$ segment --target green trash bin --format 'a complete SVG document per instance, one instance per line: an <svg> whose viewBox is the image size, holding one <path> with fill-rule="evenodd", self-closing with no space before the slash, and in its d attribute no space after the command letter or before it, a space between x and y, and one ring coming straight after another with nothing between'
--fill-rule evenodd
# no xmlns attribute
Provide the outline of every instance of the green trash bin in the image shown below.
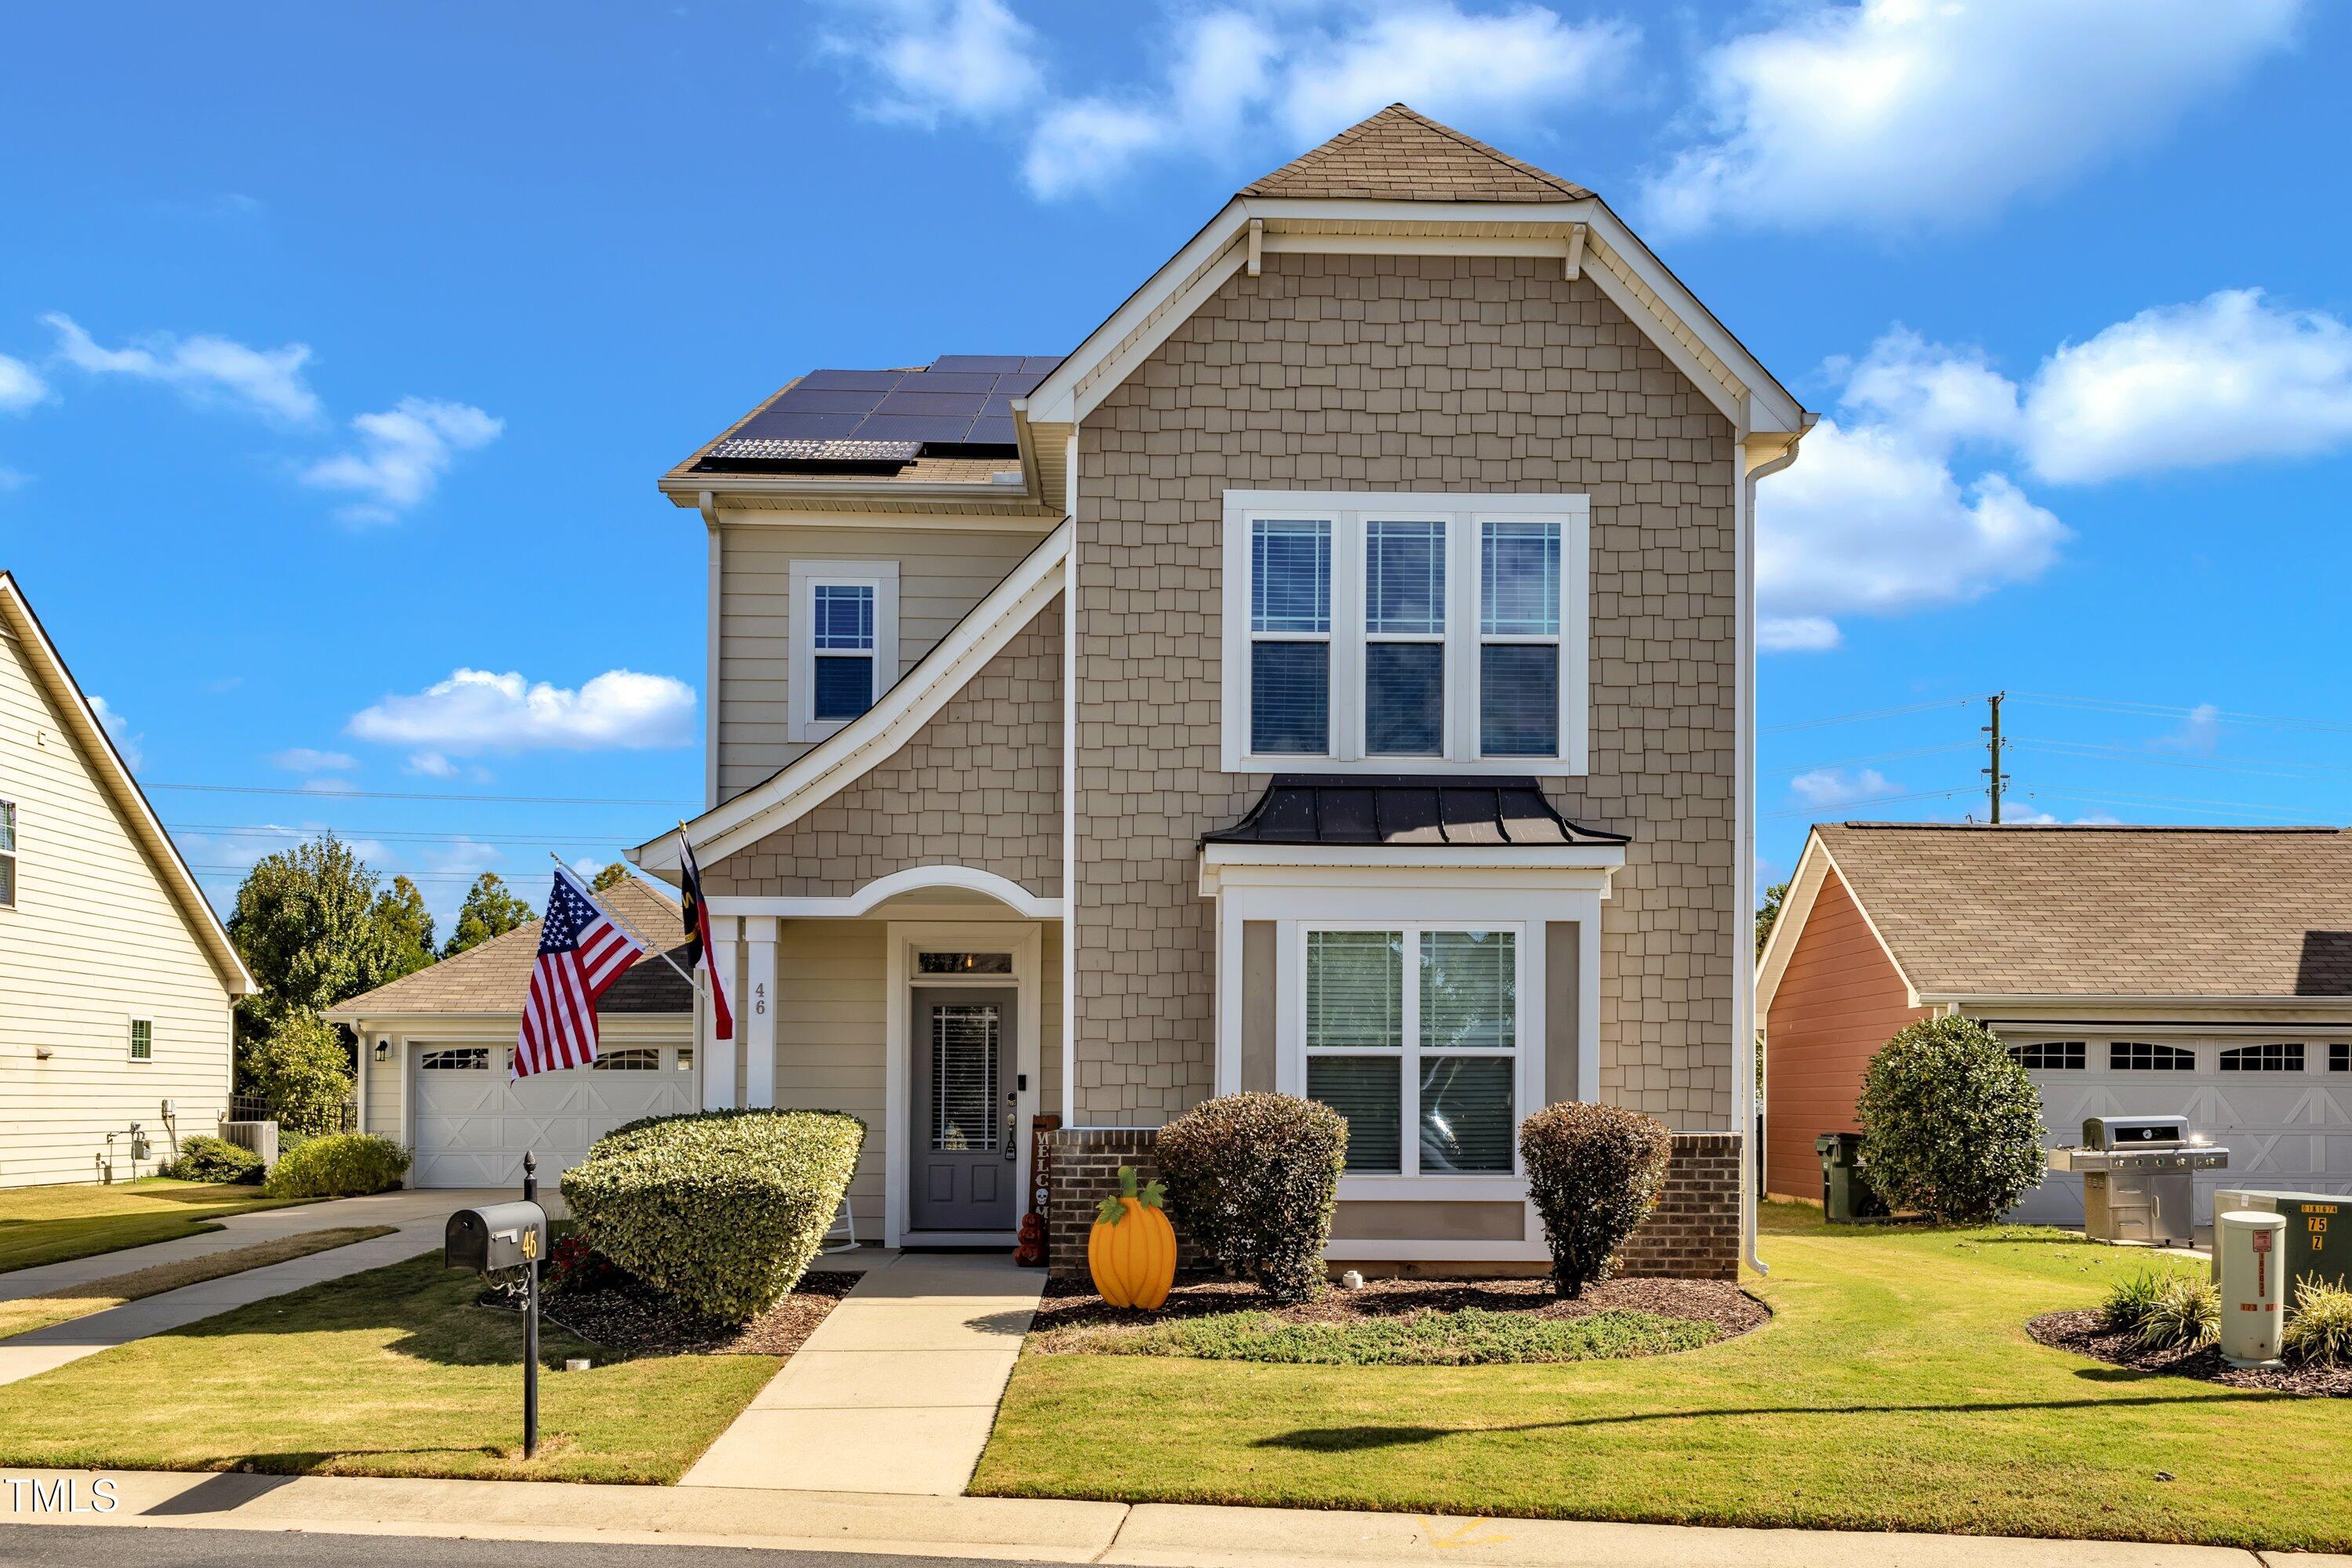
<svg viewBox="0 0 2352 1568"><path fill-rule="evenodd" d="M1887 1211L1863 1173L1862 1134L1851 1132L1829 1132L1816 1137L1816 1149L1822 1162L1823 1209L1829 1223L1853 1223L1864 1219L1885 1216Z"/></svg>

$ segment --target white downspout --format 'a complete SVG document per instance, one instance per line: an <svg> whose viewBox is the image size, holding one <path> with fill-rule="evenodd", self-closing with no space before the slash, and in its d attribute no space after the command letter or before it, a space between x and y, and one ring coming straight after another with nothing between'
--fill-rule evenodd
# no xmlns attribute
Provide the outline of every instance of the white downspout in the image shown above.
<svg viewBox="0 0 2352 1568"><path fill-rule="evenodd" d="M1072 532L1064 563L1065 583L1063 670L1064 727L1062 784L1064 794L1063 853L1064 858L1061 946L1061 1120L1065 1130L1076 1126L1075 1041L1077 1026L1076 920L1078 907L1076 807L1078 713L1077 690L1079 537L1076 524L1080 446L1077 425L1074 422L1066 450L1065 504Z"/></svg>

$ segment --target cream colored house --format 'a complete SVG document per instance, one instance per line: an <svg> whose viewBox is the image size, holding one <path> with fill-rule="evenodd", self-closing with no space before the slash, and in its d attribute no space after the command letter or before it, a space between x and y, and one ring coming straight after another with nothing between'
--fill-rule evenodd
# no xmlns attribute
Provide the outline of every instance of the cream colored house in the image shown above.
<svg viewBox="0 0 2352 1568"><path fill-rule="evenodd" d="M149 1174L182 1137L213 1133L228 1108L232 1073L231 1006L253 984L194 878L13 576L0 572L0 1186L80 1182L132 1175L131 1129L135 1123L153 1150L134 1173Z"/></svg>
<svg viewBox="0 0 2352 1568"><path fill-rule="evenodd" d="M1092 285L1117 310L1066 355L944 357L921 369L805 374L662 478L664 494L700 517L709 545L708 809L688 826L737 995L738 1040L698 1042L704 1104L830 1106L866 1116L880 1229L889 1241L1003 1240L1033 1199L1044 1146L1058 1256L1119 1160L1149 1162L1150 1130L1210 1095L1254 1088L1321 1096L1349 1116L1352 1143L1331 1256L1382 1265L1528 1265L1544 1257L1515 1147L1518 1118L1565 1097L1653 1110L1682 1132L1668 1205L1642 1242L1651 1266L1720 1274L1737 1264L1750 1016L1753 485L1792 458L1810 416L1594 194L1394 106L1244 189L1151 277ZM677 878L677 834L636 852L646 869Z"/></svg>

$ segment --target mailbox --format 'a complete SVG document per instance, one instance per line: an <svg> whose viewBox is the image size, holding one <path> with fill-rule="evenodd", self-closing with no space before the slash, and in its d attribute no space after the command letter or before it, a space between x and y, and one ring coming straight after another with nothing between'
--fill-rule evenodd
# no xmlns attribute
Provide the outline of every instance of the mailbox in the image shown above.
<svg viewBox="0 0 2352 1568"><path fill-rule="evenodd" d="M451 1215L445 1229L445 1268L467 1268L479 1273L518 1268L548 1255L548 1222L544 1209L536 1202L518 1201L458 1211Z"/></svg>

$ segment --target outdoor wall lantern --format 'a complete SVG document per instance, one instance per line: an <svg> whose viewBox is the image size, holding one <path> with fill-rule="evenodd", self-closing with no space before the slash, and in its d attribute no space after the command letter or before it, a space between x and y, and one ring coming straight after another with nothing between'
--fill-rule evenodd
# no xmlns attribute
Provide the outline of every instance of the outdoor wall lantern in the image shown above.
<svg viewBox="0 0 2352 1568"><path fill-rule="evenodd" d="M373 1047L373 1059L380 1063L388 1061L390 1054L390 1043L388 1038L380 1037L375 1042Z"/></svg>

